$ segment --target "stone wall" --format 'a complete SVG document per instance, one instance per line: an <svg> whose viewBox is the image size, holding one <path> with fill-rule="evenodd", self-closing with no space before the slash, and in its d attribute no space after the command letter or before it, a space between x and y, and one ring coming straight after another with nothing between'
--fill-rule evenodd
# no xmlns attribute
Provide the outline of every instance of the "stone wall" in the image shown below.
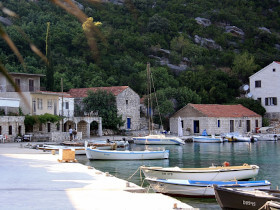
<svg viewBox="0 0 280 210"><path fill-rule="evenodd" d="M125 122L124 126L121 127L121 129L128 129L127 126L127 119L130 118L131 120L131 130L139 130L140 126L140 98L138 94L134 92L131 88L127 87L129 88L126 89L117 96L116 98L118 113L120 115L122 115L122 118Z"/></svg>
<svg viewBox="0 0 280 210"><path fill-rule="evenodd" d="M23 116L1 116L0 119L0 135L7 136L7 141L12 142L13 142L15 138L19 135L24 135L25 133L25 128L24 121L25 117Z"/></svg>

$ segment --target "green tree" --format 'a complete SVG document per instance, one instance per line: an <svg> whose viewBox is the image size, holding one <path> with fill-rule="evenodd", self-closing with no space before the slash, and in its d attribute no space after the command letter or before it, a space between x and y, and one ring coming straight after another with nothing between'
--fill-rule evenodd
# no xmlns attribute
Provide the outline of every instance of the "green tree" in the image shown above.
<svg viewBox="0 0 280 210"><path fill-rule="evenodd" d="M112 129L117 130L119 127L124 125L124 121L122 120L122 116L119 116L117 113L116 99L114 95L112 93L105 91L99 90L95 92L89 91L87 97L83 99L84 107L85 112L98 111L99 118L100 117L102 117L102 124L104 128L108 128Z"/></svg>
<svg viewBox="0 0 280 210"><path fill-rule="evenodd" d="M241 99L237 99L232 103L236 104L240 104L251 110L260 115L263 116L265 115L266 111L265 109L258 100L256 100L248 98L239 98Z"/></svg>
<svg viewBox="0 0 280 210"><path fill-rule="evenodd" d="M235 75L244 83L248 82L249 76L251 76L255 71L259 69L259 67L255 62L254 56L248 53L249 52L245 52L241 54L237 54L234 59L233 64L232 70Z"/></svg>

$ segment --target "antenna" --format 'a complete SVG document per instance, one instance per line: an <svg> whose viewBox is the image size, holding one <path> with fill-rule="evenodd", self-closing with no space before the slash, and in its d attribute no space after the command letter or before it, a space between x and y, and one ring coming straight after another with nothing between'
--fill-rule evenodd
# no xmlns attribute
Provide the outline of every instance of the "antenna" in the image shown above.
<svg viewBox="0 0 280 210"><path fill-rule="evenodd" d="M247 98L251 98L253 96L252 93L249 92L246 96Z"/></svg>

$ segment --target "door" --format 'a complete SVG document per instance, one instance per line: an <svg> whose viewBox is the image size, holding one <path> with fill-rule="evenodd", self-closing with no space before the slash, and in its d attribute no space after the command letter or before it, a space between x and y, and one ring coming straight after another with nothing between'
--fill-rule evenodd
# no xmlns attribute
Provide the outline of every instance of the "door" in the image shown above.
<svg viewBox="0 0 280 210"><path fill-rule="evenodd" d="M127 118L127 129L131 129L131 118Z"/></svg>
<svg viewBox="0 0 280 210"><path fill-rule="evenodd" d="M234 132L234 120L230 120L230 132Z"/></svg>
<svg viewBox="0 0 280 210"><path fill-rule="evenodd" d="M250 132L251 130L250 120L246 120L246 128L247 132Z"/></svg>
<svg viewBox="0 0 280 210"><path fill-rule="evenodd" d="M193 128L194 132L195 133L199 133L199 129L200 131L199 126L199 120L194 120L194 130Z"/></svg>

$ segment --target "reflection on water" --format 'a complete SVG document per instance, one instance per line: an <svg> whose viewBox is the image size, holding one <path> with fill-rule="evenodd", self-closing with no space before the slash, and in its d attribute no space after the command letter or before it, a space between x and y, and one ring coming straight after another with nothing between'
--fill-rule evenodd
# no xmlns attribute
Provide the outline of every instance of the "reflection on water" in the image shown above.
<svg viewBox="0 0 280 210"><path fill-rule="evenodd" d="M141 165L150 166L158 166L167 167L171 166L186 167L207 167L213 165L221 165L225 161L229 162L231 165L254 164L260 166L260 170L256 180L260 180L265 179L271 181L273 190L280 185L280 181L279 177L280 171L280 155L279 157L280 142L264 142L259 141L254 143L240 142L232 143L228 142L224 143L187 143L181 146L173 145L139 145L131 144L128 149L131 150L161 150L166 149L170 150L170 158L166 160L144 160L122 161L90 161L84 156L76 156L77 160L81 163L92 166L104 172L108 172L115 176L127 180ZM191 205L202 209L213 208L219 208L219 207L214 199L201 199L177 198ZM132 177L131 181L139 185L143 184L142 183L139 172ZM144 186L148 186L146 182Z"/></svg>

